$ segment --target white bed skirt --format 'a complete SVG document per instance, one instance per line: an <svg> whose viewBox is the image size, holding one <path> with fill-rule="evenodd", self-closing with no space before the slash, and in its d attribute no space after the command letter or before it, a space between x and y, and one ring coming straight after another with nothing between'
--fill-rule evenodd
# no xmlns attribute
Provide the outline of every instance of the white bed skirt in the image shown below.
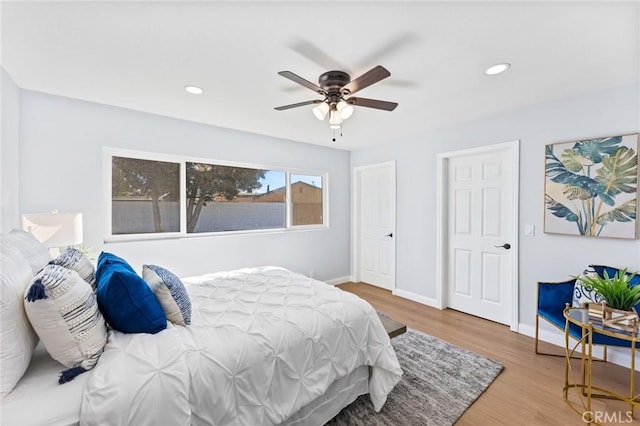
<svg viewBox="0 0 640 426"><path fill-rule="evenodd" d="M368 393L369 366L361 366L350 374L342 378L337 380L328 387L327 392L308 404L281 424L291 426L314 425L323 425L334 417L346 406L353 402L359 396Z"/></svg>

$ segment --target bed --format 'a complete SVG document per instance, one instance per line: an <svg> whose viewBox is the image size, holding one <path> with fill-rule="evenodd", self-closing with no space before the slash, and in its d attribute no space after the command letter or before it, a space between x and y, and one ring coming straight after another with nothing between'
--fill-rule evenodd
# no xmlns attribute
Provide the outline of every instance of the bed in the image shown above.
<svg viewBox="0 0 640 426"><path fill-rule="evenodd" d="M183 279L193 307L192 325L186 327L169 324L167 329L156 334L125 334L110 329L107 344L95 368L69 383L57 385L57 375L61 367L40 348L36 348L31 365L14 390L2 400L2 423L14 425L56 424L117 425L167 424L178 425L257 425L280 424L291 425L324 424L359 395L368 393L375 409L380 409L402 373L389 339L374 309L364 300L330 285L278 267L259 267L203 275Z"/></svg>

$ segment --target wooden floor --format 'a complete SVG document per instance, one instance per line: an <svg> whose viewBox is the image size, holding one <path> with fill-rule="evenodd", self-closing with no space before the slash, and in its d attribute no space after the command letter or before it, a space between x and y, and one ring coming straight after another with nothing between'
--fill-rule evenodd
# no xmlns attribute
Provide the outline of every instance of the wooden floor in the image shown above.
<svg viewBox="0 0 640 426"><path fill-rule="evenodd" d="M456 424L473 426L492 425L532 425L549 426L586 425L578 414L571 410L563 400L562 391L564 384L564 358L534 354L534 339L511 331L506 326L448 309L440 310L392 295L389 291L361 283L346 283L338 286L344 290L357 294L379 310L415 329L501 362L506 367L496 380L478 400L469 408ZM610 363L597 363L594 379L604 388L616 390L624 394L628 393L629 370ZM640 420L636 419L629 423L625 422L628 406L617 401L599 399L594 401L593 408L609 416L606 425L621 424L640 425ZM562 353L562 348L541 342L541 350ZM613 416L618 416L623 422L613 422ZM640 417L640 409L636 409L636 417Z"/></svg>

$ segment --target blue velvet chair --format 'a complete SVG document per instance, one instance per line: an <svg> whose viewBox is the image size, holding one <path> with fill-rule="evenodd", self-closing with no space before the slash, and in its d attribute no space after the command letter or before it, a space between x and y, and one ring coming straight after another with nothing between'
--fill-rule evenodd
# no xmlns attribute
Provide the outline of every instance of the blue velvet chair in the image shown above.
<svg viewBox="0 0 640 426"><path fill-rule="evenodd" d="M576 279L572 279L564 282L538 282L537 305L535 332L535 353L544 355L565 356L564 354L555 354L539 352L539 319L541 318L549 322L564 332L566 321L563 315L566 304L572 305L574 286ZM599 334L594 334L593 339L593 343L599 345L604 345L604 355L602 360L606 362L606 346L630 347L630 342ZM609 277L613 277L619 270L612 267L597 265L590 265L596 272L599 276L604 277L605 270ZM570 324L569 334L578 341L582 335L582 329L574 324ZM640 275L636 275L631 281L631 285L636 285L640 284ZM640 303L634 307L640 313Z"/></svg>

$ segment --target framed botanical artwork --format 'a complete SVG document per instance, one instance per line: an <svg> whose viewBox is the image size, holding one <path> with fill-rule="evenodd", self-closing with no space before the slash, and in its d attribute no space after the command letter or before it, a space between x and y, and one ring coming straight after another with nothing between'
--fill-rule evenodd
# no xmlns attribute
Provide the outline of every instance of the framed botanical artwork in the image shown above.
<svg viewBox="0 0 640 426"><path fill-rule="evenodd" d="M569 142L550 144L545 146L545 197L544 232L595 237L603 237L633 239L637 238L637 226L638 134L632 134Z"/></svg>

